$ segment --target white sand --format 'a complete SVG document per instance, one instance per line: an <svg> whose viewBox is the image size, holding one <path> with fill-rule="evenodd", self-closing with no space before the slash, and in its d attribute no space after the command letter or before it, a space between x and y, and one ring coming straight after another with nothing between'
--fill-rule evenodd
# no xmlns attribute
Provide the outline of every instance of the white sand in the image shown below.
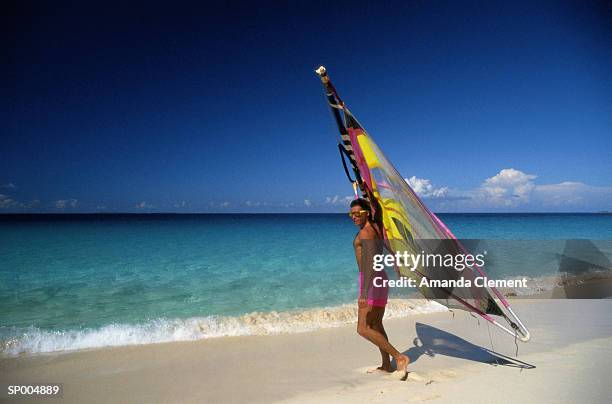
<svg viewBox="0 0 612 404"><path fill-rule="evenodd" d="M281 401L304 402L409 402L428 401L444 403L540 402L609 402L612 395L612 300L538 300L513 302L516 311L530 329L533 340L526 344L519 342L519 359L524 365L522 370L514 360L515 344L512 338L463 312L427 314L386 321L390 341L411 357L409 380L403 382L384 375L366 373L367 369L378 365L379 355L375 347L358 336L353 326L286 335L218 338L200 341L149 345L4 359L0 360L0 383L22 383L60 382L64 384L64 397L50 402L127 402L132 403L177 402L260 402ZM490 363L499 354L510 357L510 363L495 365Z"/></svg>

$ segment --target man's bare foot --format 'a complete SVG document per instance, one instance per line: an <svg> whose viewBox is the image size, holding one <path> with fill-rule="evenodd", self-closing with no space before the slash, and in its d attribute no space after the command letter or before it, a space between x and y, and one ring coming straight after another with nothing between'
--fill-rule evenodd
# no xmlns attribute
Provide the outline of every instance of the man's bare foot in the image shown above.
<svg viewBox="0 0 612 404"><path fill-rule="evenodd" d="M405 355L401 354L397 359L396 357L396 364L397 368L396 372L401 379L399 380L406 380L406 379L408 372L407 368L410 361L408 357Z"/></svg>
<svg viewBox="0 0 612 404"><path fill-rule="evenodd" d="M393 369L391 365L389 364L390 365L386 365L380 366L375 369L371 369L367 370L367 373L392 373L393 371Z"/></svg>
<svg viewBox="0 0 612 404"><path fill-rule="evenodd" d="M407 367L410 361L410 360L406 355L400 354L398 358L396 358L396 362L397 370L407 371Z"/></svg>

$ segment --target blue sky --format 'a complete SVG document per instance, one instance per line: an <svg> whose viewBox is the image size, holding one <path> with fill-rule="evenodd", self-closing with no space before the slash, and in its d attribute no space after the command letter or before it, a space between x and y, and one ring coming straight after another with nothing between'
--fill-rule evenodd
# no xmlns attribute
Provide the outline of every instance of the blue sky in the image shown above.
<svg viewBox="0 0 612 404"><path fill-rule="evenodd" d="M3 125L0 158L0 212L342 212L351 189L338 160L336 131L313 69L324 63L344 100L394 164L435 211L612 211L612 9L603 2L406 2L303 2L213 3L172 10L156 6L98 10L48 5L41 9L21 9L4 18L6 63L1 64L4 96L0 102Z"/></svg>

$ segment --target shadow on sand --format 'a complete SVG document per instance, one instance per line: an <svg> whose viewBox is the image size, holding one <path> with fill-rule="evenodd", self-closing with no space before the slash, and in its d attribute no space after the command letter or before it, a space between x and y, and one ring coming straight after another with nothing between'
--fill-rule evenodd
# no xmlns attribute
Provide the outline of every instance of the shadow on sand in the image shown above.
<svg viewBox="0 0 612 404"><path fill-rule="evenodd" d="M533 369L535 366L476 345L445 331L420 323L416 323L416 328L417 338L414 339L414 346L404 352L410 359L411 363L415 362L424 354L432 357L436 355L444 355L488 364L515 367L523 369Z"/></svg>

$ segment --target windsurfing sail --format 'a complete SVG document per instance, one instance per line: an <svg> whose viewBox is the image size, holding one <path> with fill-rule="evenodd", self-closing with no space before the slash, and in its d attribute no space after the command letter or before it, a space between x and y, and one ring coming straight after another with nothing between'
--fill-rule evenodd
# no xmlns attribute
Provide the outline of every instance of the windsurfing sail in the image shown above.
<svg viewBox="0 0 612 404"><path fill-rule="evenodd" d="M432 212L426 206L385 156L370 136L360 124L339 96L328 76L325 68L321 66L316 71L324 87L327 99L340 133L340 141L338 145L345 172L355 189L359 188L363 197L369 200L372 206L374 220L381 226L386 247L391 253L430 254L455 254L467 253L466 249L441 220ZM450 308L460 308L474 313L522 341L529 341L530 333L513 311L508 302L496 288L475 286L475 277L486 277L484 270L475 264L460 272L442 271L437 268L421 265L413 271L406 267L397 267L402 277L436 280L449 277L470 279L471 287L452 288L423 286L418 289L425 297L439 302ZM502 324L498 319L505 320L506 324Z"/></svg>

